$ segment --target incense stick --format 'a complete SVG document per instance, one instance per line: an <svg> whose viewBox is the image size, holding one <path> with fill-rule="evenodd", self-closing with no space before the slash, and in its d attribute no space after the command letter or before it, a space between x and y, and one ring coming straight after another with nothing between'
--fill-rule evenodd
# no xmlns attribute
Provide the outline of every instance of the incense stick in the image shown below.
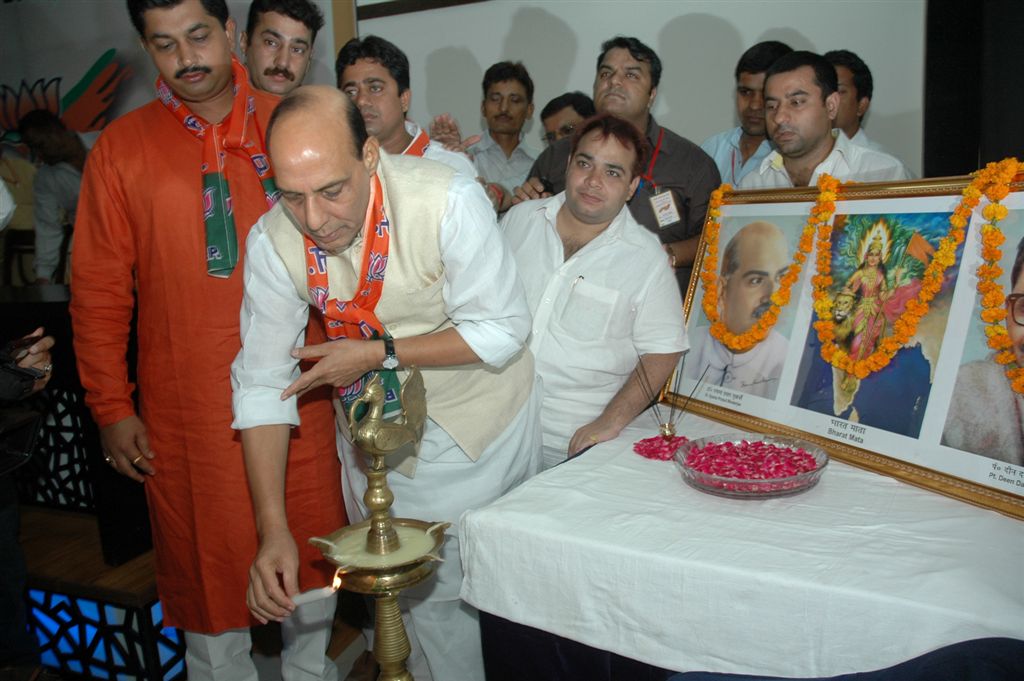
<svg viewBox="0 0 1024 681"><path fill-rule="evenodd" d="M702 383L710 367L710 362L705 368L694 387L680 408L680 415L679 420L680 422L689 402Z"/></svg>
<svg viewBox="0 0 1024 681"><path fill-rule="evenodd" d="M641 387L650 404L651 413L660 428L661 422L661 412L659 408L659 402L656 395L654 394L653 387L647 374L642 357L637 353L638 361L636 371Z"/></svg>

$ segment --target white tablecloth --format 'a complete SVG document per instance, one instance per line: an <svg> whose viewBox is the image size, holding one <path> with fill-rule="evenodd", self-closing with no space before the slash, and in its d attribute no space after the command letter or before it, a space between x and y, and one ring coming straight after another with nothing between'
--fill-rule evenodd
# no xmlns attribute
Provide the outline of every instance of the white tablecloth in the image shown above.
<svg viewBox="0 0 1024 681"><path fill-rule="evenodd" d="M645 413L616 440L597 446L578 458L541 474L488 507L465 514L461 530L464 570L463 597L482 611L668 669L803 676L831 675L886 667L948 644L983 636L1024 637L1024 523L832 460L817 487L801 495L757 501L717 498L686 486L674 463L647 460L631 452L632 442L655 433L651 416ZM735 429L687 414L680 430L692 438Z"/></svg>

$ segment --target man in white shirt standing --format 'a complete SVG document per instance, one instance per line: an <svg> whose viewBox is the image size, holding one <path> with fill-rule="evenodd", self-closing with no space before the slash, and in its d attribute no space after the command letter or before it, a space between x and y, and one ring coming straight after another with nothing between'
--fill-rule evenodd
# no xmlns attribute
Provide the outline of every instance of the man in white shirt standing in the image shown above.
<svg viewBox="0 0 1024 681"><path fill-rule="evenodd" d="M352 38L339 51L335 66L338 86L355 104L362 116L368 133L376 137L384 150L390 154L419 156L442 163L473 179L477 174L472 162L464 154L447 150L442 145L432 142L425 131L407 118L411 97L409 63L405 54L394 44L380 37L371 35L364 38Z"/></svg>
<svg viewBox="0 0 1024 681"><path fill-rule="evenodd" d="M534 84L525 66L520 62L503 61L492 65L485 73L482 84L483 94L481 113L487 122L488 130L481 134L463 140L457 123L448 113L436 117L431 126L431 134L451 149L465 149L473 159L479 176L483 178L489 193L499 197L499 210L503 211L510 207L514 188L525 181L538 153L524 142L523 127L532 116L534 109L533 102Z"/></svg>
<svg viewBox="0 0 1024 681"><path fill-rule="evenodd" d="M459 518L465 510L487 505L539 468L539 392L534 389L533 357L524 348L531 318L513 260L497 228L494 212L479 184L443 165L415 157L388 155L365 129L362 116L346 95L332 88L312 86L293 91L276 109L267 128L267 144L282 200L253 227L247 242L244 298L241 316L242 348L232 368L236 428L240 429L261 544L250 572L249 607L259 619L282 619L294 610L296 547L289 531L282 493L290 427L298 424L295 396L326 382L337 388L344 409L358 396L361 382L380 375L389 393L406 367L420 367L427 390L427 421L418 455L404 452L387 479L395 497L394 515L451 523L435 578L400 595L412 650L408 667L417 680L459 681L484 678L477 612L458 598L462 579L458 539ZM345 499L352 522L369 516L362 499L366 486L364 457L344 438L341 443ZM328 337L341 341L299 348L311 304L321 312ZM313 368L300 375L298 361L319 359ZM390 396L385 416L396 400Z"/></svg>
<svg viewBox="0 0 1024 681"><path fill-rule="evenodd" d="M743 53L735 68L736 89L735 94L736 112L740 125L712 136L702 143L701 147L715 162L723 182L736 187L745 175L758 167L760 163L773 149L766 135L763 90L766 70L780 57L793 51L788 45L778 41L763 41L751 47Z"/></svg>
<svg viewBox="0 0 1024 681"><path fill-rule="evenodd" d="M870 70L864 61L856 54L848 50L832 50L823 55L836 69L840 101L835 124L855 144L879 151L883 151L882 146L867 136L862 124L870 106L873 93L873 78Z"/></svg>
<svg viewBox="0 0 1024 681"><path fill-rule="evenodd" d="M67 128L57 115L46 109L38 109L27 113L19 121L19 132L23 141L42 164L36 173L34 184L35 256L36 284L48 284L55 280L63 280L64 271L58 271L63 260L61 251L65 241L65 225L74 224L83 172L88 151L78 134Z"/></svg>
<svg viewBox="0 0 1024 681"><path fill-rule="evenodd" d="M17 206L5 183L0 182L0 232L5 228L12 217Z"/></svg>
<svg viewBox="0 0 1024 681"><path fill-rule="evenodd" d="M510 209L501 226L515 257L534 319L529 345L534 354L544 397L542 416L545 466L552 466L590 446L612 439L652 401L687 347L679 289L657 237L635 221L625 203L635 192L649 155L647 141L633 125L608 113L588 120L576 134L565 179L566 191L549 198L523 202Z"/></svg>
<svg viewBox="0 0 1024 681"><path fill-rule="evenodd" d="M764 159L757 170L746 175L740 184L740 189L764 189L814 185L820 174L825 173L844 181L873 182L908 180L910 175L903 163L891 155L854 144L834 126L840 100L835 68L822 56L807 51L795 51L778 59L767 72L765 80L765 107L767 132L776 149Z"/></svg>

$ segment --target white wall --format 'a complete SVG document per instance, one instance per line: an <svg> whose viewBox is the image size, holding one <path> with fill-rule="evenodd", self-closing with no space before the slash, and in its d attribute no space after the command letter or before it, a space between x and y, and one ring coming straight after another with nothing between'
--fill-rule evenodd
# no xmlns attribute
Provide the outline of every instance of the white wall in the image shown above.
<svg viewBox="0 0 1024 681"><path fill-rule="evenodd" d="M523 60L535 80L537 112L551 97L573 88L590 93L600 42L616 34L635 35L654 47L665 65L654 113L663 123L697 142L735 123L732 104L733 68L743 49L762 39L780 39L801 50L852 49L867 61L875 76L875 97L866 125L870 135L906 161L916 174L921 168L925 0L789 0L655 1L561 0L557 2L493 0L485 2L363 21L358 25L361 35L379 34L398 44L410 56L413 89L412 116L421 123L440 112L454 112L468 134L479 130L480 81L488 65L503 59ZM64 95L103 52L113 46L133 71L118 97L115 114L150 100L155 71L139 45L122 0L23 0L0 5L0 84L17 89L19 82L61 76ZM318 0L328 24L318 37L309 82L334 84L330 0ZM249 0L228 0L235 21L244 24ZM540 148L540 121L534 120L526 130L533 146Z"/></svg>
<svg viewBox="0 0 1024 681"><path fill-rule="evenodd" d="M858 53L871 67L875 83L874 99L865 126L870 136L903 159L916 175L921 172L925 0L782 0L660 1L562 0L555 2L495 0L359 22L359 35L379 34L400 46L410 58L413 95L410 115L421 124L443 111L455 114L467 134L480 131L480 83L487 66L504 59L523 60L534 80L536 113L553 97L573 88L590 94L600 42L617 34L636 36L656 50L663 62L663 77L653 113L660 122L698 143L717 131L736 125L732 98L735 62L748 46L765 39L780 39L795 48L823 52L844 47ZM532 146L540 148L541 127L537 118L526 128Z"/></svg>

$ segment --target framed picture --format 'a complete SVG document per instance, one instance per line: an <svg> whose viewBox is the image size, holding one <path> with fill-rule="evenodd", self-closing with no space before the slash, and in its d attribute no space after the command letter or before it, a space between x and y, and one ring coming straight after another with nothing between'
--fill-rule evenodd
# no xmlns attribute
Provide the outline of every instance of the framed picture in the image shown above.
<svg viewBox="0 0 1024 681"><path fill-rule="evenodd" d="M816 188L725 193L717 220L709 217L685 303L690 350L681 360L677 391L666 398L694 412L750 430L800 437L825 447L835 458L1024 519L1024 369L1024 305L1024 186L1014 183L1001 203L1007 215L983 231L985 196L973 208L960 202L971 178L951 178L899 184L868 184L843 187L833 203ZM967 218L957 240L955 213ZM831 212L822 223L809 217Z"/></svg>

